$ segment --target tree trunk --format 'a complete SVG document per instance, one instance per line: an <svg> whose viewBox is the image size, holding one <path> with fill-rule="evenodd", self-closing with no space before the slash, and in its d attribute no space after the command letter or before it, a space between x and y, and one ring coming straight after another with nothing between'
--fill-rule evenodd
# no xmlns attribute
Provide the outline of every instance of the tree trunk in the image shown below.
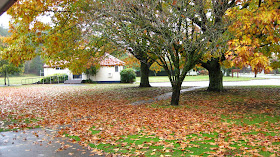
<svg viewBox="0 0 280 157"><path fill-rule="evenodd" d="M182 83L180 83L179 81L174 84L172 84L172 90L171 105L173 106L177 106L179 105L180 93Z"/></svg>
<svg viewBox="0 0 280 157"><path fill-rule="evenodd" d="M208 64L208 68L207 69L209 73L209 84L208 91L222 91L223 89L223 74L221 70L220 64L218 60L212 60L207 63Z"/></svg>
<svg viewBox="0 0 280 157"><path fill-rule="evenodd" d="M255 76L254 74L255 79L257 76L257 72L254 72Z"/></svg>
<svg viewBox="0 0 280 157"><path fill-rule="evenodd" d="M6 67L4 74L4 78L5 86L7 85L7 69Z"/></svg>
<svg viewBox="0 0 280 157"><path fill-rule="evenodd" d="M7 81L8 79L7 83L8 81L8 86L10 86L9 76L7 72Z"/></svg>
<svg viewBox="0 0 280 157"><path fill-rule="evenodd" d="M141 78L140 83L140 87L151 87L150 83L149 82L149 70L150 66L145 63L141 62L141 67L139 68L141 68L140 72Z"/></svg>
<svg viewBox="0 0 280 157"><path fill-rule="evenodd" d="M5 84L4 82L5 86L7 85L6 81L7 82L6 78L6 74L4 80Z"/></svg>

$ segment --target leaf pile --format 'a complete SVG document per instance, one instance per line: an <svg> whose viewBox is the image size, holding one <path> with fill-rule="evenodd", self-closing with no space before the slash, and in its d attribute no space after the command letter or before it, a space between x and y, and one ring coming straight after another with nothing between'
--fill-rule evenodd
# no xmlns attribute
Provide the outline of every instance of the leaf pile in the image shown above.
<svg viewBox="0 0 280 157"><path fill-rule="evenodd" d="M170 91L170 88L149 88L139 89L132 85L114 85L106 86L102 85L86 86L61 86L46 85L42 86L29 86L13 88L0 88L0 120L2 124L1 129L19 129L38 126L58 129L58 136L68 136L83 145L88 145L92 147L92 152L99 154L105 153L127 155L161 156L218 155L247 155L266 156L270 155L279 156L280 149L280 92L280 88L231 88L223 93L210 93L203 91L188 92L182 95L180 107L172 107L167 105L170 100L159 101L152 104L133 106L129 104L135 101L150 98Z"/></svg>

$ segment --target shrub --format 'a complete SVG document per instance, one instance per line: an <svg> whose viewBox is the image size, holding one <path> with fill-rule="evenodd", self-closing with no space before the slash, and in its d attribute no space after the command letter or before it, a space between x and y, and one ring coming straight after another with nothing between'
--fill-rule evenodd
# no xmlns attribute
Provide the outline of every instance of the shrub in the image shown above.
<svg viewBox="0 0 280 157"><path fill-rule="evenodd" d="M130 83L134 82L136 78L136 74L134 70L130 68L126 68L128 69L125 69L120 72L121 78L121 82L124 83Z"/></svg>
<svg viewBox="0 0 280 157"><path fill-rule="evenodd" d="M82 80L82 83L91 83L89 84L94 83L95 83L97 82L90 80L92 79L88 79L86 80Z"/></svg>
<svg viewBox="0 0 280 157"><path fill-rule="evenodd" d="M202 75L208 75L208 70L203 70L199 71L199 74Z"/></svg>
<svg viewBox="0 0 280 157"><path fill-rule="evenodd" d="M54 76L49 76L45 77L42 79L41 79L40 83L46 83L46 84L50 83L50 79L51 79L51 83L59 83L57 82L62 83L67 80L68 80L68 75L62 74L58 74Z"/></svg>
<svg viewBox="0 0 280 157"><path fill-rule="evenodd" d="M86 69L85 73L88 75L90 75L95 76L99 70L100 68L100 64L99 66L95 65L97 66L90 66L90 67Z"/></svg>

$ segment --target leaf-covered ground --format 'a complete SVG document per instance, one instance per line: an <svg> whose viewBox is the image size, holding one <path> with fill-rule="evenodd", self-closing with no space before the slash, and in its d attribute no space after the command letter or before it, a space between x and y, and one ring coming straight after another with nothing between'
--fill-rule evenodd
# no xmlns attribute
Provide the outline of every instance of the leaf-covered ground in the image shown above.
<svg viewBox="0 0 280 157"><path fill-rule="evenodd" d="M170 88L138 88L134 85L101 85L79 86L47 85L18 87L0 88L0 131L26 128L39 127L57 128L59 136L67 136L77 141L82 145L87 145L91 147L93 153L102 154L102 153L138 156L184 156L197 155L201 156L216 155L280 156L280 88L256 87L240 87L228 88L224 93L211 93L201 90L182 94L179 108L168 106L169 100L160 101L149 104L137 106L128 105L135 101L149 99L153 97L170 91Z"/></svg>

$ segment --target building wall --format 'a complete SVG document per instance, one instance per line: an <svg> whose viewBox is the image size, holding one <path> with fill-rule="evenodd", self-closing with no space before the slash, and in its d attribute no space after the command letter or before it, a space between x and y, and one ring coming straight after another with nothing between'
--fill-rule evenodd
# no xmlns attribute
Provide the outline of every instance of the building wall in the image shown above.
<svg viewBox="0 0 280 157"><path fill-rule="evenodd" d="M197 74L197 72L193 69L191 69L186 75L192 76L196 76Z"/></svg>
<svg viewBox="0 0 280 157"><path fill-rule="evenodd" d="M59 69L59 70L55 68L44 68L44 76L52 76L56 74L68 74L66 75L70 76L71 72L68 68L63 69Z"/></svg>
<svg viewBox="0 0 280 157"><path fill-rule="evenodd" d="M115 71L115 66L102 66L99 70L97 74L94 76L90 76L90 79L93 81L103 81L108 82L106 81L111 82L111 81L113 82L120 81L120 71L123 70L123 66L118 66L118 72Z"/></svg>
<svg viewBox="0 0 280 157"><path fill-rule="evenodd" d="M123 70L123 66L118 66L118 72L115 71L115 66L102 66L99 70L97 74L94 76L90 76L90 78L92 81L111 82L116 82L120 81L120 71ZM56 74L67 74L69 80L73 80L73 75L69 69L68 68L59 70L55 68L44 68L44 76L52 76ZM86 74L83 73L82 76L82 80L84 80L88 79Z"/></svg>

